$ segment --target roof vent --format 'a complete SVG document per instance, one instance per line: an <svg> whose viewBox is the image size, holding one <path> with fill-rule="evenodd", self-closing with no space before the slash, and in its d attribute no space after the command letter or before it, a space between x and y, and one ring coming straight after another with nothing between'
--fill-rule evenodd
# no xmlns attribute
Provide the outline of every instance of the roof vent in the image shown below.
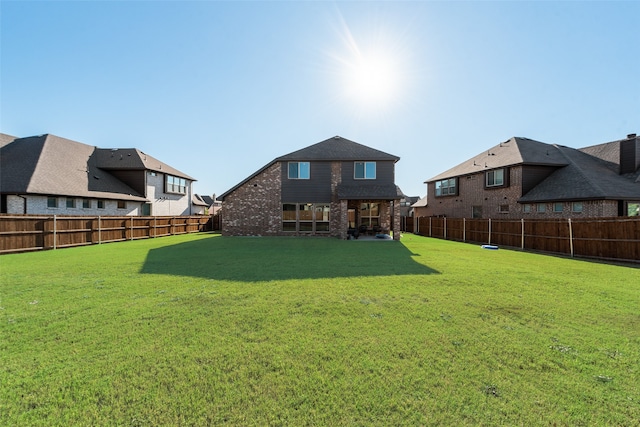
<svg viewBox="0 0 640 427"><path fill-rule="evenodd" d="M636 138L637 134L636 136L636 133L632 133L627 135L627 139L632 139Z"/></svg>
<svg viewBox="0 0 640 427"><path fill-rule="evenodd" d="M337 135L332 138L336 139L340 139L341 137Z"/></svg>

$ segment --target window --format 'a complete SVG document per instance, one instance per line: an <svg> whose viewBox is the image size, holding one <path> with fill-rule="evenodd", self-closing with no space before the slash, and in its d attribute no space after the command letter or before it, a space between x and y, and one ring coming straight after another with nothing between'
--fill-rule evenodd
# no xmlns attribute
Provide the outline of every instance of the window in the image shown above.
<svg viewBox="0 0 640 427"><path fill-rule="evenodd" d="M97 203L97 208L100 209L105 209L105 201L103 200L98 200Z"/></svg>
<svg viewBox="0 0 640 427"><path fill-rule="evenodd" d="M354 179L376 179L376 162L354 162Z"/></svg>
<svg viewBox="0 0 640 427"><path fill-rule="evenodd" d="M165 184L165 192L168 193L187 194L186 179L170 175L166 175Z"/></svg>
<svg viewBox="0 0 640 427"><path fill-rule="evenodd" d="M572 205L572 212L579 213L581 213L583 210L583 203L581 202L573 202Z"/></svg>
<svg viewBox="0 0 640 427"><path fill-rule="evenodd" d="M52 197L52 196L47 198L47 208L57 208L58 206L58 198L56 197Z"/></svg>
<svg viewBox="0 0 640 427"><path fill-rule="evenodd" d="M640 216L640 202L628 202L627 205L627 215L630 216ZM580 213L582 210L582 205L580 208Z"/></svg>
<svg viewBox="0 0 640 427"><path fill-rule="evenodd" d="M491 171L487 171L485 175L486 179L486 187L495 187L504 185L504 169L499 169Z"/></svg>
<svg viewBox="0 0 640 427"><path fill-rule="evenodd" d="M310 179L310 162L288 162L288 179Z"/></svg>
<svg viewBox="0 0 640 427"><path fill-rule="evenodd" d="M82 204L82 208L85 209L90 209L91 207L91 200L89 199L83 199Z"/></svg>
<svg viewBox="0 0 640 427"><path fill-rule="evenodd" d="M476 206L472 206L472 217L473 219L482 218L482 206L478 206L480 205Z"/></svg>
<svg viewBox="0 0 640 427"><path fill-rule="evenodd" d="M531 211L531 205L529 204L524 204L523 207L523 212L526 213L530 213Z"/></svg>
<svg viewBox="0 0 640 427"><path fill-rule="evenodd" d="M126 202L124 201L119 200L118 202L117 200L117 209L126 209Z"/></svg>
<svg viewBox="0 0 640 427"><path fill-rule="evenodd" d="M360 225L368 227L380 226L380 219L379 221L380 213L380 207L379 203L361 203L360 212Z"/></svg>
<svg viewBox="0 0 640 427"><path fill-rule="evenodd" d="M283 224L283 231L288 231L295 232L297 229L297 225L296 204L283 204L283 214L282 218Z"/></svg>
<svg viewBox="0 0 640 427"><path fill-rule="evenodd" d="M315 232L329 232L330 205L326 204L301 203L299 204L283 204L282 225L282 230L286 232L304 232L308 233Z"/></svg>
<svg viewBox="0 0 640 427"><path fill-rule="evenodd" d="M442 180L435 182L435 195L436 197L453 195L457 195L457 178L452 178L448 179Z"/></svg>
<svg viewBox="0 0 640 427"><path fill-rule="evenodd" d="M546 204L542 203L538 203L540 204L537 204L537 212L542 213L546 212Z"/></svg>
<svg viewBox="0 0 640 427"><path fill-rule="evenodd" d="M67 198L66 201L66 207L70 209L75 208L76 206L75 199L71 198Z"/></svg>
<svg viewBox="0 0 640 427"><path fill-rule="evenodd" d="M563 203L561 202L557 202L553 204L553 211L556 212L563 212Z"/></svg>
<svg viewBox="0 0 640 427"><path fill-rule="evenodd" d="M504 204L499 206L499 212L502 213L508 213L509 211L509 206L508 204Z"/></svg>

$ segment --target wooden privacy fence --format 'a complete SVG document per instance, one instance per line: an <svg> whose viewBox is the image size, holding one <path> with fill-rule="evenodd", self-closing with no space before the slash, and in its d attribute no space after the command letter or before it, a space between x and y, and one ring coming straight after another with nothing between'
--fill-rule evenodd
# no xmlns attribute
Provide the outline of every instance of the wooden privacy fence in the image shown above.
<svg viewBox="0 0 640 427"><path fill-rule="evenodd" d="M415 234L443 239L511 247L529 250L608 260L631 261L640 262L640 217L591 218L571 219L527 219L513 220L434 217L419 217Z"/></svg>
<svg viewBox="0 0 640 427"><path fill-rule="evenodd" d="M176 216L172 217L138 216L92 216L0 215L0 254L5 253L51 249L157 237L213 230L215 222L212 216Z"/></svg>

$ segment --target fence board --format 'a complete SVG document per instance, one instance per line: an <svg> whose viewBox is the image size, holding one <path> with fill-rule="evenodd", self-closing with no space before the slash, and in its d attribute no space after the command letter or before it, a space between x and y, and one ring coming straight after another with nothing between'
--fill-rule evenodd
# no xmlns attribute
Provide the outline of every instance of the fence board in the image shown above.
<svg viewBox="0 0 640 427"><path fill-rule="evenodd" d="M214 225L219 224L219 216L214 223L212 217L206 216L157 217L109 216L61 216L31 215L0 215L0 254L5 253L51 249L148 238L213 230Z"/></svg>
<svg viewBox="0 0 640 427"><path fill-rule="evenodd" d="M419 217L417 234L425 236L451 240L461 240L483 244L490 242L497 245L551 253L571 255L573 246L573 256L625 261L640 261L640 217L588 218L572 219L570 223L567 219L493 220L481 219L468 219L432 217ZM489 223L492 227L489 234ZM463 238L461 238L461 226Z"/></svg>

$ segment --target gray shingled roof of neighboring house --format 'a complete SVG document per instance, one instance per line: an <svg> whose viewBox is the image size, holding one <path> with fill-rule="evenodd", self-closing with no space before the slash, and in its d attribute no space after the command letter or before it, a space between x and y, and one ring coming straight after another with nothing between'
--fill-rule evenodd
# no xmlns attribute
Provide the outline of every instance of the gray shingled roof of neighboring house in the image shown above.
<svg viewBox="0 0 640 427"><path fill-rule="evenodd" d="M207 204L203 197L197 194L193 194L192 199L192 204L199 206L209 206L211 205Z"/></svg>
<svg viewBox="0 0 640 427"><path fill-rule="evenodd" d="M371 161L375 160L392 161L397 162L400 158L396 156L374 149L338 136L336 136L307 147L279 157L264 166L224 193L217 197L218 200L222 200L245 183L257 176L264 171L277 162L297 160L302 161L343 161L354 160Z"/></svg>
<svg viewBox="0 0 640 427"><path fill-rule="evenodd" d="M0 191L5 193L54 195L142 201L148 201L145 197L112 175L101 167L99 154L102 150L95 147L52 135L43 135L18 139L1 147Z"/></svg>
<svg viewBox="0 0 640 427"><path fill-rule="evenodd" d="M562 155L567 159L568 165L557 170L517 201L524 203L540 202L562 200L602 200L606 199L623 200L640 200L640 185L637 181L640 172L635 172L634 176L620 175L616 172L617 167L612 167L612 162L601 159L582 151L566 147L557 147ZM607 150L607 147L600 147L599 150ZM615 151L615 147L608 148Z"/></svg>
<svg viewBox="0 0 640 427"><path fill-rule="evenodd" d="M559 151L558 146L552 145L521 137L513 137L454 167L429 179L424 183L450 178L474 174L486 170L524 164L531 165L564 166L568 164L567 160Z"/></svg>
<svg viewBox="0 0 640 427"><path fill-rule="evenodd" d="M96 148L96 159L101 168L107 170L149 170L168 174L195 181L195 179L184 173L172 167L137 149L133 148L104 149Z"/></svg>
<svg viewBox="0 0 640 427"><path fill-rule="evenodd" d="M398 200L402 198L403 194L399 187L392 183L387 184L338 184L337 189L337 194L339 199L350 199L354 200L373 199Z"/></svg>
<svg viewBox="0 0 640 427"><path fill-rule="evenodd" d="M8 144L17 138L8 134L0 133L0 147L2 147Z"/></svg>
<svg viewBox="0 0 640 427"><path fill-rule="evenodd" d="M211 196L205 195L201 195L199 196L207 205L208 206L212 206L215 202L215 201Z"/></svg>

